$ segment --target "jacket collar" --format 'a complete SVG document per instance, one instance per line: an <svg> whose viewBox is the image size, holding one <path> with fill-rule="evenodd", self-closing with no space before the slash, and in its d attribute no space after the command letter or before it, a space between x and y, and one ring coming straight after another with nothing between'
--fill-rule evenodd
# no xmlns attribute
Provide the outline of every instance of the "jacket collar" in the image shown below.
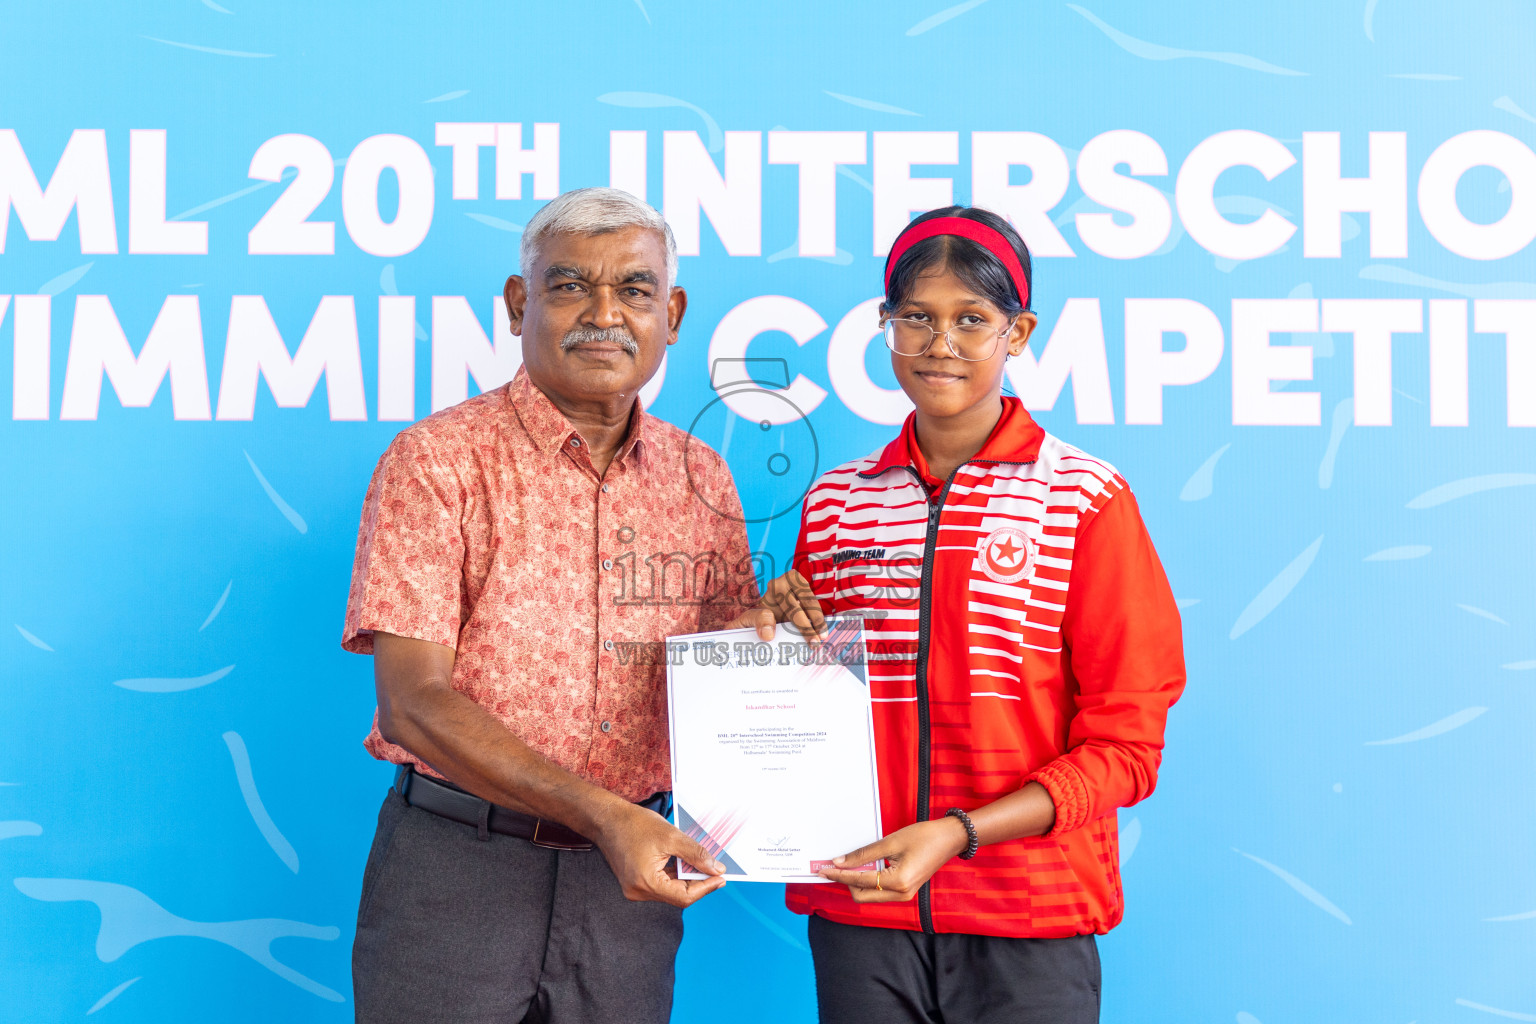
<svg viewBox="0 0 1536 1024"><path fill-rule="evenodd" d="M580 434L553 403L531 380L525 366L520 366L506 390L507 398L536 449L552 455L566 451L572 438L581 438ZM638 457L644 451L640 443L646 436L650 415L644 411L641 401L636 397L625 437L614 457L615 462L623 460L634 450Z"/></svg>
<svg viewBox="0 0 1536 1024"><path fill-rule="evenodd" d="M1006 396L1001 399L1003 406L1002 414L982 448L967 462L1024 463L1035 461L1046 433L1031 417L1017 397ZM908 468L932 487L936 478L931 476L917 441L914 412L908 416L899 435L885 446L874 466L859 475L865 477L874 477L890 469L900 467Z"/></svg>

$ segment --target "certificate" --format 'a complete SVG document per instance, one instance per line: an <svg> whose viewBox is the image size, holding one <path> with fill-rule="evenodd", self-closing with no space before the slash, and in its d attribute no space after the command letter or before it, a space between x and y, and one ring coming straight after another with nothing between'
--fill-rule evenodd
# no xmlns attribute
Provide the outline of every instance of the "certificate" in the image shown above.
<svg viewBox="0 0 1536 1024"><path fill-rule="evenodd" d="M810 644L781 623L772 642L761 641L754 629L739 629L668 638L668 691L674 796L678 828L703 845L726 869L727 880L822 883L815 871L833 858L881 838L877 773L862 617L829 618L826 642ZM704 878L689 865L679 864L680 878Z"/></svg>

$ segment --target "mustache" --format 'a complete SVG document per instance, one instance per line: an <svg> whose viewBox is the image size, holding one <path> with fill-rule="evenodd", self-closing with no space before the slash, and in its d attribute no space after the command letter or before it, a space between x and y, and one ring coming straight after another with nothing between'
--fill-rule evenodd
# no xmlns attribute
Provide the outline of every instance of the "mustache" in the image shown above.
<svg viewBox="0 0 1536 1024"><path fill-rule="evenodd" d="M597 329L593 328L577 328L567 332L560 342L561 352L567 352L580 345L598 343L619 345L627 354L634 355L638 354L638 345L630 332L623 327Z"/></svg>

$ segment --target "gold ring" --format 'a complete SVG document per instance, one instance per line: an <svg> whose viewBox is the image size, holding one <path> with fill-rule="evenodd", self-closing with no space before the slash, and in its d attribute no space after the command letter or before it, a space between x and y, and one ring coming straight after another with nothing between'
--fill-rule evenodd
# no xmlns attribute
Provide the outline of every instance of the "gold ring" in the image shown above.
<svg viewBox="0 0 1536 1024"><path fill-rule="evenodd" d="M883 891L883 888L881 884L881 868L877 867L876 874L876 891Z"/></svg>

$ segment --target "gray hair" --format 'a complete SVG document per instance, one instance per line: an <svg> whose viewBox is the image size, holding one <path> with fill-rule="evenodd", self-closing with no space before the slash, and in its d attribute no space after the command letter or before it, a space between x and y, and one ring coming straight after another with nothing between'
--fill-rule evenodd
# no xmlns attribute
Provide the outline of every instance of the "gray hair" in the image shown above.
<svg viewBox="0 0 1536 1024"><path fill-rule="evenodd" d="M627 192L613 188L589 187L565 192L541 208L528 223L522 234L519 256L521 271L526 275L534 264L541 244L547 236L564 233L587 235L603 234L634 226L648 228L661 234L665 243L668 285L676 283L678 264L675 239L669 225L654 208Z"/></svg>

